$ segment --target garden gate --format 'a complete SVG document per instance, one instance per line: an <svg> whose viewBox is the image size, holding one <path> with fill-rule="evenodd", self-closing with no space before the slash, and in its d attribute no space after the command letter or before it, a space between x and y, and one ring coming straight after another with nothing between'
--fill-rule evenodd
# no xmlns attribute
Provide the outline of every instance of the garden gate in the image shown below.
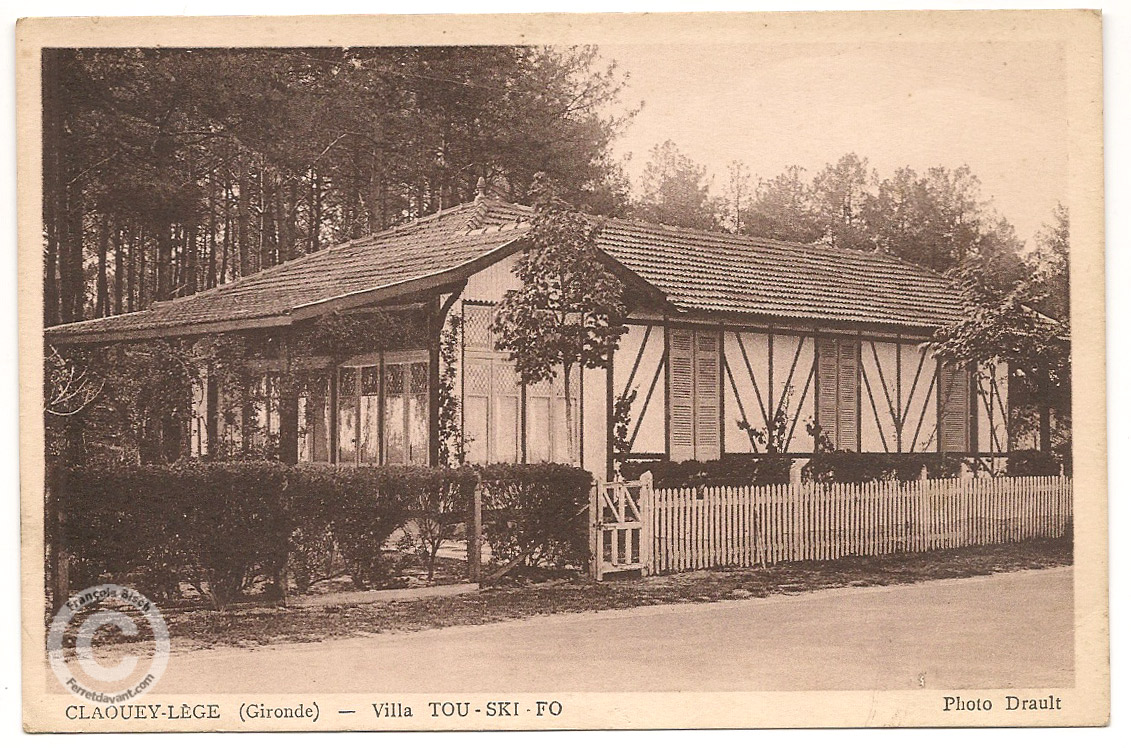
<svg viewBox="0 0 1131 748"><path fill-rule="evenodd" d="M597 481L592 488L590 510L592 573L598 581L611 572L637 571L646 576L651 568L652 537L642 529L651 526L650 520L653 489L651 472L645 472L638 481Z"/></svg>

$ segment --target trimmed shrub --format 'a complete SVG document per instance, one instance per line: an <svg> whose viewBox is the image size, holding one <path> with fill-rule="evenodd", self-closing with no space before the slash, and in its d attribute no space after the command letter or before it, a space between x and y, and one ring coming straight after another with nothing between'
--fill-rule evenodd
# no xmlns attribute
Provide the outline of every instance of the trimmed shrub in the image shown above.
<svg viewBox="0 0 1131 748"><path fill-rule="evenodd" d="M802 469L802 478L808 481L831 483L862 483L893 480L906 481L920 480L924 466L929 479L956 477L964 460L958 457L942 454L888 454L860 453L848 451L818 452Z"/></svg>
<svg viewBox="0 0 1131 748"><path fill-rule="evenodd" d="M191 582L219 608L226 606L257 574L278 578L284 569L293 525L282 499L286 482L286 469L276 463L181 463L170 466L141 466L66 470L58 486L65 511L61 540L79 567L76 582L84 586L106 575L132 579L143 591L160 599L175 598L180 581Z"/></svg>
<svg viewBox="0 0 1131 748"><path fill-rule="evenodd" d="M738 486L788 483L792 459L773 455L744 455L727 455L717 460L672 462L660 461L633 462L622 465L621 474L628 480L637 480L645 471L652 471L653 485L658 488L678 488L712 486Z"/></svg>
<svg viewBox="0 0 1131 748"><path fill-rule="evenodd" d="M525 465L499 464L484 466L480 471L483 500L484 533L496 560L504 566L585 566L589 557L588 512L593 475L583 469L563 464L542 463Z"/></svg>
<svg viewBox="0 0 1131 748"><path fill-rule="evenodd" d="M1061 474L1061 460L1058 455L1042 452L1038 450L1019 450L1010 453L1007 459L1007 474L1013 476L1057 476Z"/></svg>
<svg viewBox="0 0 1131 748"><path fill-rule="evenodd" d="M292 468L293 482L290 491L297 507L301 538L319 538L326 529L330 532L348 567L355 586L363 589L382 584L391 571L384 564L382 548L393 532L410 521L421 525L438 520L449 524L463 520L475 482L475 474L469 469L434 468L413 466L359 467L341 468L305 465Z"/></svg>
<svg viewBox="0 0 1131 748"><path fill-rule="evenodd" d="M363 588L382 583L388 575L381 550L392 533L409 520L434 517L438 505L445 522L466 509L476 479L473 471L416 467L382 467L290 466L274 462L193 462L159 465L73 468L61 471L53 482L64 511L60 542L75 561L74 583L84 586L104 577L131 581L147 594L166 600L177 596L180 583L190 582L218 608L224 608L255 583L264 581L280 596L286 588L289 563L300 591L313 581L318 556L336 548L344 558L356 585Z"/></svg>

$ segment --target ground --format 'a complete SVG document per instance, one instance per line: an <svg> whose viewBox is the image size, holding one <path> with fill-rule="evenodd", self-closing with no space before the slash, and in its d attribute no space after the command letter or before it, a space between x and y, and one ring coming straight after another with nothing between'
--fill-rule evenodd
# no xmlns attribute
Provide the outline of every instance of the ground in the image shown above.
<svg viewBox="0 0 1131 748"><path fill-rule="evenodd" d="M385 693L633 691L709 690L924 689L1067 687L1073 684L1073 604L1071 567L1063 567L879 587L850 587L702 604L662 605L580 613L424 631L348 637L319 642L253 648L219 647L205 652L176 647L157 693L302 693L314 691Z"/></svg>
<svg viewBox="0 0 1131 748"><path fill-rule="evenodd" d="M396 591L357 593L346 590L318 596L323 604L306 605L301 597L293 597L288 608L264 606L240 607L222 612L196 609L164 611L176 647L183 649L230 645L250 647L289 642L323 641L340 637L486 623L551 614L619 609L687 602L707 602L745 597L757 598L828 588L886 586L936 579L968 577L1006 571L1052 567L1071 564L1070 542L1040 540L999 546L974 547L917 554L896 554L878 557L851 557L833 561L784 563L765 569L711 570L597 584L582 580L564 580L491 589L468 594L467 588L455 588L459 595L406 598Z"/></svg>

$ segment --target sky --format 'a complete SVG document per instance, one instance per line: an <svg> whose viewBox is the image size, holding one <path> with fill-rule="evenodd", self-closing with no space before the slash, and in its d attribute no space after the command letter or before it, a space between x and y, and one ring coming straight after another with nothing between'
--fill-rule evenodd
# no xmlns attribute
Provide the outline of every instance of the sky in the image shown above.
<svg viewBox="0 0 1131 748"><path fill-rule="evenodd" d="M671 138L688 157L708 167L716 195L725 191L728 164L735 159L746 162L755 178L771 178L792 164L804 167L809 176L849 151L866 158L882 179L905 164L921 171L933 166L969 166L981 180L983 196L1017 228L1020 238L1030 240L1064 197L1067 169L1064 54L1058 43L985 43L933 44L906 42L861 44L655 45L603 45L600 53L629 75L621 104L644 106L613 146L617 157L631 156L627 172L637 184L652 146Z"/></svg>

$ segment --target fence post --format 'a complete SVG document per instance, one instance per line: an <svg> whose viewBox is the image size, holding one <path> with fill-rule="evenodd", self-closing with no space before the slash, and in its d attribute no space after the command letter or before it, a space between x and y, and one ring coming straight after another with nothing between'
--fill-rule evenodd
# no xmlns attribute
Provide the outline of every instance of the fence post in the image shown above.
<svg viewBox="0 0 1131 748"><path fill-rule="evenodd" d="M640 477L639 506L641 523L640 550L640 558L642 566L642 576L649 576L655 567L653 555L653 550L655 542L655 534L653 524L653 477L651 471L646 471Z"/></svg>
<svg viewBox="0 0 1131 748"><path fill-rule="evenodd" d="M471 582L479 582L481 578L482 534L482 483L477 475L469 513L469 520L467 524L467 547L468 577Z"/></svg>
<svg viewBox="0 0 1131 748"><path fill-rule="evenodd" d="M597 581L601 581L600 565L601 561L600 555L602 551L599 524L599 514L598 503L600 499L601 488L599 479L595 479L591 487L589 513L589 532L591 551L590 557L591 577Z"/></svg>

